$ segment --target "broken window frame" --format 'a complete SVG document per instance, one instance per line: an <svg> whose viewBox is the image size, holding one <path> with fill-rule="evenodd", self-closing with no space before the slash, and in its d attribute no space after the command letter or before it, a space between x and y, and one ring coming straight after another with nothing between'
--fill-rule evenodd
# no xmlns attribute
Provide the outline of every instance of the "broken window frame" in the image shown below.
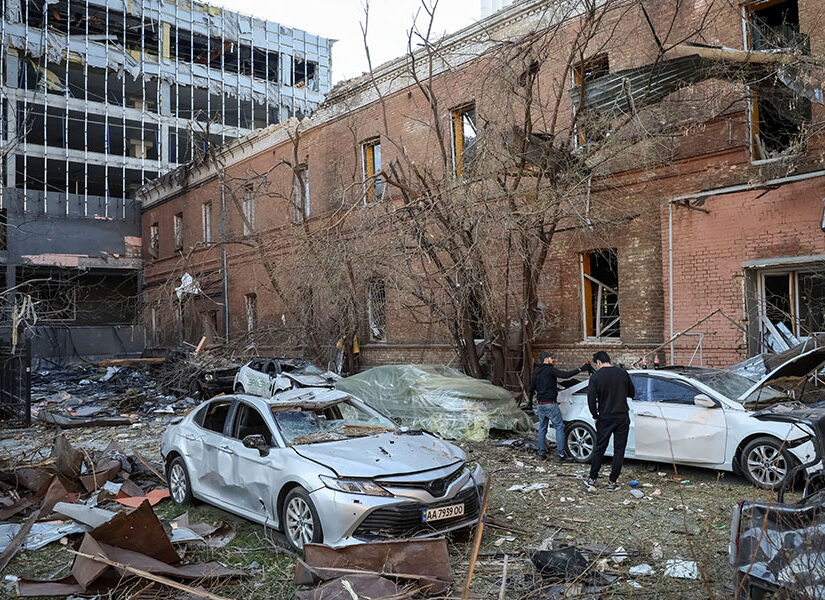
<svg viewBox="0 0 825 600"><path fill-rule="evenodd" d="M244 187L242 203L243 217L242 222L243 236L248 236L255 233L255 195L253 186L248 185Z"/></svg>
<svg viewBox="0 0 825 600"><path fill-rule="evenodd" d="M381 148L380 137L376 137L362 142L362 168L365 198L365 202L369 203L383 199L386 186L383 178L381 174Z"/></svg>
<svg viewBox="0 0 825 600"><path fill-rule="evenodd" d="M762 164L788 159L788 153L782 152L777 156L769 156L761 137L762 133L760 122L760 96L750 84L747 88L748 114L750 135L749 140L750 161L754 164ZM754 0L742 5L741 9L743 28L744 47L749 52L771 52L778 49L764 49L754 47L752 32L754 28L753 21L755 14L762 10L786 3L795 2L797 0ZM804 130L787 146L786 150L793 150L790 154L794 155L804 153ZM806 103L810 112L811 100L796 94L796 101ZM806 55L810 53L810 42L804 50ZM786 93L792 93L789 89ZM777 83L777 87L782 85ZM792 48L788 51L797 49Z"/></svg>
<svg viewBox="0 0 825 600"><path fill-rule="evenodd" d="M599 53L588 58L572 66L571 71L571 77L574 87L581 87L581 97L584 97L586 87L588 82L610 74L609 54L605 53ZM578 107L574 104L572 110L573 110L574 132L574 141L575 147L583 147L587 145L588 141L586 130L583 123L577 118L577 114Z"/></svg>
<svg viewBox="0 0 825 600"><path fill-rule="evenodd" d="M155 258L159 256L159 222L155 222L150 225L149 245L148 249L149 255Z"/></svg>
<svg viewBox="0 0 825 600"><path fill-rule="evenodd" d="M617 341L621 340L620 316L620 297L618 289L618 285L614 288L603 283L590 274L590 259L594 254L611 255L615 257L617 282L619 277L618 268L618 256L615 248L608 249L595 249L580 253L580 267L582 302L583 340L588 341L595 341L602 342L612 340ZM609 306L609 299L611 295L617 297L613 307L602 314L605 307ZM594 302L594 292L596 297Z"/></svg>
<svg viewBox="0 0 825 600"><path fill-rule="evenodd" d="M803 297L805 290L803 281L806 277L819 276L822 280L825 288L825 266L821 262L792 264L779 267L767 267L754 270L755 299L757 323L752 332L758 336L756 343L756 352L779 352L789 349L810 335L825 334L825 304L821 308L822 320L821 330L808 331L802 315L811 312L811 305L806 306ZM782 309L769 307L767 278L785 276L788 280L788 312L784 314L788 319L774 322L770 317L770 311Z"/></svg>
<svg viewBox="0 0 825 600"><path fill-rule="evenodd" d="M212 239L211 233L212 201L207 201L202 204L202 229L203 233L202 237L202 241L207 244L211 243Z"/></svg>
<svg viewBox="0 0 825 600"><path fill-rule="evenodd" d="M465 174L473 160L478 146L478 116L475 103L471 102L450 111L453 172L455 176L461 176ZM471 144L467 143L468 137L465 130L465 125L472 126L474 135Z"/></svg>
<svg viewBox="0 0 825 600"><path fill-rule="evenodd" d="M308 164L297 165L294 172L293 199L291 203L291 217L292 223L297 224L301 223L309 219L311 215L310 204L310 188Z"/></svg>
<svg viewBox="0 0 825 600"><path fill-rule="evenodd" d="M183 212L179 213L176 213L173 218L173 227L175 250L177 252L181 252L183 249Z"/></svg>
<svg viewBox="0 0 825 600"><path fill-rule="evenodd" d="M387 342L386 292L386 288L385 279L378 277L372 277L367 282L366 296L367 320L369 339L373 342Z"/></svg>
<svg viewBox="0 0 825 600"><path fill-rule="evenodd" d="M248 334L253 334L257 326L258 322L257 295L254 293L249 293L244 296L245 300L246 328Z"/></svg>

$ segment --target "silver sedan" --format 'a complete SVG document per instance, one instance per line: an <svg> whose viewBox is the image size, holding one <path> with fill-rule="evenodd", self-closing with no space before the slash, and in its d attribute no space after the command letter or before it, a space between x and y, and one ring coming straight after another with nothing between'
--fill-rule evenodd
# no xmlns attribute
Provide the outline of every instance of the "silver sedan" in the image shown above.
<svg viewBox="0 0 825 600"><path fill-rule="evenodd" d="M302 388L283 392L270 399L243 395L217 397L204 403L164 433L162 447L172 500L182 504L196 498L266 526L281 529L289 543L298 551L308 542L342 545L389 537L436 535L477 523L485 475L480 466L468 464L461 448L426 433L405 430L381 413L345 392L326 388Z"/></svg>

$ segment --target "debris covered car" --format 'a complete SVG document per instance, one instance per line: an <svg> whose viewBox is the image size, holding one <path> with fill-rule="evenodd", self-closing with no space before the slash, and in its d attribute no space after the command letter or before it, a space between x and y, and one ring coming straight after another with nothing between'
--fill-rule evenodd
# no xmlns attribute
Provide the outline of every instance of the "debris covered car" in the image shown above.
<svg viewBox="0 0 825 600"><path fill-rule="evenodd" d="M294 387L332 387L340 376L330 371L324 371L307 360L301 359L259 357L250 360L238 369L234 379L233 389L235 393L256 395L266 397L270 397L278 392Z"/></svg>
<svg viewBox="0 0 825 600"><path fill-rule="evenodd" d="M794 503L784 503L785 485L777 493L777 502L741 501L733 508L729 557L733 570L735 598L739 600L760 600L767 597L803 599L825 598L825 491L820 482L809 481L800 500ZM825 433L825 411L795 403L776 405L755 414L755 418L769 422L781 422L795 426L803 425L817 431L814 459L797 466L799 470L822 465L822 446Z"/></svg>
<svg viewBox="0 0 825 600"><path fill-rule="evenodd" d="M754 419L755 409L792 400L790 394L770 384L791 385L801 383L825 362L825 348L814 348L790 358L755 381L733 372L699 367L674 367L658 370L629 370L637 393L630 403L631 426L626 449L626 457L661 462L698 466L741 473L757 487L775 489L785 483L796 465L807 462L815 455L812 440L816 434L809 426ZM559 403L566 426L566 448L571 457L580 462L589 462L595 440L595 427L587 403L587 381L559 392ZM606 454L612 454L612 443Z"/></svg>
<svg viewBox="0 0 825 600"><path fill-rule="evenodd" d="M164 458L171 496L177 504L199 499L256 522L281 529L295 550L310 542L338 546L387 537L434 535L472 525L477 521L485 475L480 466L468 464L461 448L426 433L400 429L394 421L346 392L325 388L297 388L266 398L247 395L221 396L204 403L178 423L169 427L163 434L161 452Z"/></svg>
<svg viewBox="0 0 825 600"><path fill-rule="evenodd" d="M482 441L488 438L490 431L494 429L526 434L533 430L532 421L517 405L511 393L485 380L476 379L447 366L437 365L393 365L376 367L338 381L335 387L355 395L392 417L401 419L403 424L412 428L423 429L444 438L473 441Z"/></svg>

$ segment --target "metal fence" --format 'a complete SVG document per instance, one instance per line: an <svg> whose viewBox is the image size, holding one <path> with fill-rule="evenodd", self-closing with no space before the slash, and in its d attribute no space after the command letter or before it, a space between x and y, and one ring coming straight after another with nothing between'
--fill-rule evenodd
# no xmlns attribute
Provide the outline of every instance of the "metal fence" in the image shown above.
<svg viewBox="0 0 825 600"><path fill-rule="evenodd" d="M13 348L9 345L0 345L0 429L8 429L25 428L31 426L31 345L28 339Z"/></svg>

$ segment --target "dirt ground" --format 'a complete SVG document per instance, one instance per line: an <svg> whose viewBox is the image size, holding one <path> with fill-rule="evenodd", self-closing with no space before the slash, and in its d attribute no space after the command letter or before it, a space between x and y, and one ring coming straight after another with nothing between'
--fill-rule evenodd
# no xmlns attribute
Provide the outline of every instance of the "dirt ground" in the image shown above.
<svg viewBox="0 0 825 600"><path fill-rule="evenodd" d="M753 488L742 477L695 468L678 467L682 483L674 481L672 466L628 460L622 475L623 489L608 493L601 485L595 493L586 491L581 482L586 473L584 465L537 461L533 450L499 445L501 441L492 441L462 444L470 460L480 462L492 480L488 513L491 518L481 548L472 587L473 598L499 598L505 554L509 565L504 598L547 598L554 582L542 580L529 560L534 550L552 538L557 543L599 550L603 559L591 565L589 573L599 569L616 580L601 591L601 598L732 598L730 570L727 561L731 507L744 498L770 499L774 494ZM190 550L190 560L215 560L248 570L253 576L240 582L209 588L217 594L247 600L293 598L294 556L278 548L282 542L277 533L265 534L262 527L201 503L188 509L191 521L230 522L238 536L224 549ZM65 432L73 446L89 449L103 449L112 439L154 461L159 461L160 436L174 415L152 415L128 427L72 429ZM21 552L4 571L7 581L0 583L0 597L13 597L11 576L51 579L67 575L73 558L62 544L54 543L38 551ZM0 458L17 462L46 457L57 430L37 425L23 432L0 433ZM449 541L456 583L454 594L460 596L472 543L471 533L452 535ZM697 562L700 579L678 579L664 575L665 560L678 558ZM130 588L129 598L165 598L164 591L150 586L137 596L133 594L146 585L139 583ZM167 500L154 508L161 518L172 518L185 511ZM629 568L646 563L652 567L653 575L630 577ZM626 482L637 479L645 496L639 500L631 495ZM547 484L532 492L507 491L516 485ZM566 598L586 598L575 585L568 585ZM628 557L618 563L612 555L616 548L623 547Z"/></svg>

